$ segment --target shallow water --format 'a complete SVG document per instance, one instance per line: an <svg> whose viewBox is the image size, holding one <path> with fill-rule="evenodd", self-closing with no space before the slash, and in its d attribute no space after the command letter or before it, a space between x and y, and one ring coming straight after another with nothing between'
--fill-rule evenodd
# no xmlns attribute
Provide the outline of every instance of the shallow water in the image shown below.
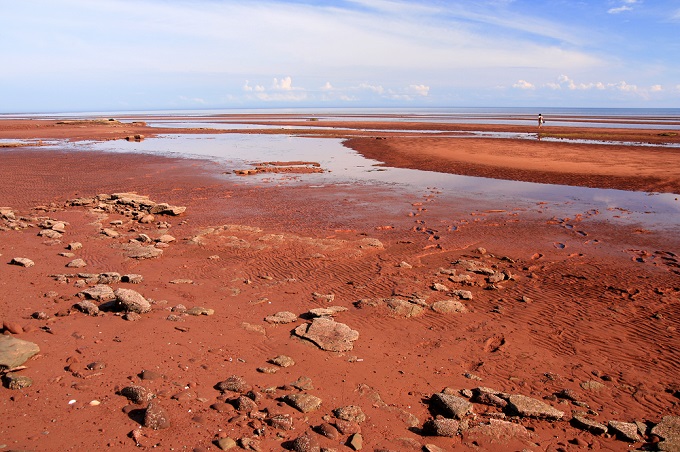
<svg viewBox="0 0 680 452"><path fill-rule="evenodd" d="M237 134L209 134L205 135L166 135L139 142L115 141L59 144L77 150L89 150L109 152L134 152L176 157L207 159L221 164L225 172L223 178L245 184L296 184L301 183L317 186L348 184L385 184L416 191L438 191L445 195L484 200L486 205L493 205L495 209L513 209L547 203L544 208L559 216L568 216L586 212L599 211L598 218L616 222L637 223L649 228L675 228L680 226L680 194L651 193L532 183L456 175L416 170L377 166L380 162L367 159L355 151L344 146L341 139L299 137L279 135ZM233 175L233 170L250 168L251 164L268 161L301 161L318 162L326 172L319 174L269 174L242 176Z"/></svg>

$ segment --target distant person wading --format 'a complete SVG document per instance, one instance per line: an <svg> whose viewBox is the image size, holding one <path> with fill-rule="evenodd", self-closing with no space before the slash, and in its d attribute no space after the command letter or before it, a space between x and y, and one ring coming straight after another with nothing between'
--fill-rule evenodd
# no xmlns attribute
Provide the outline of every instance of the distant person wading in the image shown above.
<svg viewBox="0 0 680 452"><path fill-rule="evenodd" d="M538 127L541 128L545 122L544 118L543 118L542 114L539 114L538 117Z"/></svg>

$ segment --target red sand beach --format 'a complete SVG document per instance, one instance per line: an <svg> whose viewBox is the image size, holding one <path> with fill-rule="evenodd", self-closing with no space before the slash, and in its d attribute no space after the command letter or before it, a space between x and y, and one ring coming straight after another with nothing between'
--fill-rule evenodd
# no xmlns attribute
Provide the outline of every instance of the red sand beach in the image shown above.
<svg viewBox="0 0 680 452"><path fill-rule="evenodd" d="M500 207L492 200L471 199L436 189L417 191L378 185L315 186L243 183L223 177L219 166L211 162L136 154L43 149L26 140L115 140L168 133L214 133L205 129L158 129L125 121L0 120L0 298L1 339L34 351L5 370L0 395L0 450L226 450L233 444L236 450L509 450L558 451L677 447L670 432L680 416L680 337L680 240L677 231L603 219L604 212L589 210L565 217L554 204L539 203ZM301 117L216 118L294 127L246 131L347 138L346 145L389 166L535 182L680 194L680 153L677 148L431 135L422 124L372 122L368 119L318 123L328 128L315 130ZM594 128L585 126L544 128L543 137L678 144L675 130ZM537 133L529 126L436 124L433 130L451 134L476 130Z"/></svg>

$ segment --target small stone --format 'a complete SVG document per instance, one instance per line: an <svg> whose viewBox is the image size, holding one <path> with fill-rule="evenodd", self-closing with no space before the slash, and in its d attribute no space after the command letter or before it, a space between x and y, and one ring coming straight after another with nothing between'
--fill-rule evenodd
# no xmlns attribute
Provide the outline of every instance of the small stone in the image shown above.
<svg viewBox="0 0 680 452"><path fill-rule="evenodd" d="M8 373L4 375L4 380L7 388L11 390L18 390L30 387L33 383L33 381L30 377L21 375L14 373Z"/></svg>
<svg viewBox="0 0 680 452"><path fill-rule="evenodd" d="M293 429L293 419L290 415L286 414L279 414L272 416L269 422L272 428L289 431Z"/></svg>
<svg viewBox="0 0 680 452"><path fill-rule="evenodd" d="M594 380L591 380L580 383L581 388L585 390L596 392L600 391L606 388L604 384Z"/></svg>
<svg viewBox="0 0 680 452"><path fill-rule="evenodd" d="M237 447L237 444L235 440L229 437L225 437L227 438L221 438L215 441L216 446L221 450L225 451L233 448Z"/></svg>
<svg viewBox="0 0 680 452"><path fill-rule="evenodd" d="M358 451L362 449L363 445L363 438L361 434L360 433L356 433L352 435L351 435L348 441L348 443L349 447L356 451Z"/></svg>
<svg viewBox="0 0 680 452"><path fill-rule="evenodd" d="M237 411L246 412L256 411L258 408L256 403L250 398L242 395L237 398L233 403L233 404Z"/></svg>
<svg viewBox="0 0 680 452"><path fill-rule="evenodd" d="M133 290L119 288L114 291L116 298L117 305L124 311L140 313L140 314L149 312L151 309L151 304L139 293Z"/></svg>
<svg viewBox="0 0 680 452"><path fill-rule="evenodd" d="M340 435L340 434L336 427L328 423L323 423L317 427L316 426L316 431L323 436L332 440L336 440Z"/></svg>
<svg viewBox="0 0 680 452"><path fill-rule="evenodd" d="M291 450L295 452L320 452L320 447L317 441L311 434L307 433L295 439L292 443Z"/></svg>
<svg viewBox="0 0 680 452"><path fill-rule="evenodd" d="M471 291L463 290L453 290L450 295L457 296L461 299L467 300L471 300L473 299L473 295Z"/></svg>
<svg viewBox="0 0 680 452"><path fill-rule="evenodd" d="M286 324L291 323L297 320L297 315L291 312L286 311L282 311L275 314L265 317L265 321L271 324Z"/></svg>
<svg viewBox="0 0 680 452"><path fill-rule="evenodd" d="M76 303L74 307L84 313L91 316L97 316L100 312L99 308L96 304L89 300L83 300L83 301Z"/></svg>
<svg viewBox="0 0 680 452"><path fill-rule="evenodd" d="M322 404L322 400L315 396L308 394L292 394L284 396L283 401L294 408L301 412L306 413L317 410Z"/></svg>
<svg viewBox="0 0 680 452"><path fill-rule="evenodd" d="M73 251L81 249L83 247L82 243L78 242L72 242L67 245L67 249Z"/></svg>
<svg viewBox="0 0 680 452"><path fill-rule="evenodd" d="M446 292L450 289L444 285L439 283L435 283L432 285L432 289L436 291Z"/></svg>
<svg viewBox="0 0 680 452"><path fill-rule="evenodd" d="M244 393L249 391L253 388L247 384L243 378L235 375L232 375L225 380L221 382L219 382L216 386L217 389L223 392L228 391L240 393Z"/></svg>
<svg viewBox="0 0 680 452"><path fill-rule="evenodd" d="M28 267L32 267L36 264L31 259L20 257L15 257L17 258L13 258L10 262L11 265L16 265L28 268Z"/></svg>
<svg viewBox="0 0 680 452"><path fill-rule="evenodd" d="M213 315L215 311L213 309L202 307L192 307L186 311L187 314L195 316L206 315L204 316L209 316Z"/></svg>
<svg viewBox="0 0 680 452"><path fill-rule="evenodd" d="M142 318L140 314L136 312L126 312L122 317L124 320L129 321L138 321Z"/></svg>
<svg viewBox="0 0 680 452"><path fill-rule="evenodd" d="M67 264L66 263L66 267L71 268L81 268L87 266L86 262L82 259L78 258L71 261Z"/></svg>
<svg viewBox="0 0 680 452"><path fill-rule="evenodd" d="M342 407L333 410L333 414L339 419L345 420L358 423L365 421L366 417L361 407L353 405Z"/></svg>
<svg viewBox="0 0 680 452"><path fill-rule="evenodd" d="M156 401L151 401L148 406L145 413L143 425L150 428L154 430L158 430L162 429L169 428L171 424L169 416L166 410Z"/></svg>
<svg viewBox="0 0 680 452"><path fill-rule="evenodd" d="M306 391L314 389L313 383L311 378L306 376L300 376L296 381L291 383L291 387L292 386L297 389L302 391Z"/></svg>
<svg viewBox="0 0 680 452"><path fill-rule="evenodd" d="M143 282L143 276L138 274L126 274L128 275L124 275L121 277L121 281L124 282L134 284L138 284L142 282Z"/></svg>
<svg viewBox="0 0 680 452"><path fill-rule="evenodd" d="M295 362L292 358L285 355L280 355L276 357L269 360L270 363L285 368L293 366Z"/></svg>
<svg viewBox="0 0 680 452"><path fill-rule="evenodd" d="M120 237L121 234L119 232L109 228L104 228L101 230L101 234L111 238L116 238Z"/></svg>
<svg viewBox="0 0 680 452"><path fill-rule="evenodd" d="M148 402L152 400L155 396L152 391L144 387L136 385L133 385L122 388L119 393L133 403L140 405Z"/></svg>

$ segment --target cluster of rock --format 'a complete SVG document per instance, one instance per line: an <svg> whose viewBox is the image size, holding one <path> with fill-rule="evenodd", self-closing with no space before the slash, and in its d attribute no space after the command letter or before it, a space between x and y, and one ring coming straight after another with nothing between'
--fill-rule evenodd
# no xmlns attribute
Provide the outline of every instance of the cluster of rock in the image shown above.
<svg viewBox="0 0 680 452"><path fill-rule="evenodd" d="M217 382L214 387L219 393L209 407L225 416L227 427L215 436L213 443L219 450L228 450L236 447L257 451L263 450L262 440L273 437L283 442L287 449L298 452L316 452L333 450L319 447L319 438L323 437L346 444L352 450L360 450L364 447L360 426L366 419L363 409L356 405L339 406L321 416L322 422L307 429L308 415L324 409L323 400L309 392L314 389L311 379L304 376L289 384L277 387L260 388L249 383L240 375L231 375L224 380ZM139 406L143 406L142 426L156 430L169 428L173 423L165 403L190 399L196 396L190 388L170 396L170 401L162 401L160 395L143 386L143 382L126 386L116 392L132 404L122 410L127 414ZM134 430L130 435L136 441L138 446L142 446L143 435ZM280 356L269 361L281 361L289 364L292 358ZM284 404L300 413L300 418L283 408ZM305 426L303 432L297 433L301 426ZM146 379L143 372L140 379Z"/></svg>

